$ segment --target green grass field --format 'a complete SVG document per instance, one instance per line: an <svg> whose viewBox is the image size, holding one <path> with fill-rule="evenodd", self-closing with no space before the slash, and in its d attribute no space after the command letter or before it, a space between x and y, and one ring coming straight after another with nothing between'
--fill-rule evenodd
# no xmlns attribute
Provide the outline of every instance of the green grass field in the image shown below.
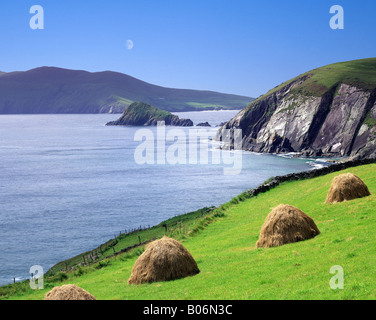
<svg viewBox="0 0 376 320"><path fill-rule="evenodd" d="M375 235L376 225L375 205L376 201L376 164L348 169L328 175L311 179L285 183L256 197L228 203L215 210L211 214L198 219L183 232L174 236L180 239L196 260L201 271L198 275L173 281L139 285L128 285L127 281L134 263L142 250L123 254L88 267L84 267L60 277L64 281L58 281L56 276L52 279L45 279L45 290L32 291L26 282L0 288L0 295L5 299L41 299L53 286L71 283L78 285L93 294L98 299L227 299L361 299L376 299L376 283L374 279L376 263ZM298 207L313 218L322 233L311 240L285 245L280 247L257 249L255 246L261 226L271 209L281 203L289 204ZM337 204L324 204L326 195L333 177L343 172L351 172L359 176L368 186L372 195L364 198ZM330 268L335 265L341 266L344 271L344 289L332 290L329 285L331 277Z"/></svg>

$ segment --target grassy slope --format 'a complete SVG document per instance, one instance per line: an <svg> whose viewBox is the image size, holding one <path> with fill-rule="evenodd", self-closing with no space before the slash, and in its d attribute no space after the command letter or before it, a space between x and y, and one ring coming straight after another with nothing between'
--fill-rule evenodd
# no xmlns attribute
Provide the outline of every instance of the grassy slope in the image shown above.
<svg viewBox="0 0 376 320"><path fill-rule="evenodd" d="M306 76L308 76L307 80L296 88L292 92L305 94L306 95L320 96L335 86L341 83L349 84L367 90L371 90L376 88L376 58L370 58L364 59L343 62L327 65L307 72L287 81L276 87L257 99L264 98L273 93L279 90L293 81L297 80Z"/></svg>
<svg viewBox="0 0 376 320"><path fill-rule="evenodd" d="M364 198L338 204L323 204L332 179L338 172L325 176L307 180L286 183L268 192L233 205L226 205L225 216L208 225L199 233L186 239L184 243L198 263L201 273L195 276L174 281L134 286L127 285L127 280L137 256L120 255L110 260L108 265L98 270L93 269L78 277L71 276L64 283L74 283L89 291L99 299L376 299L376 285L374 279L375 260L376 252L374 248L376 221L375 209L376 191L376 164L343 170L358 175L365 181L373 195ZM256 249L255 246L261 226L270 210L281 202L297 206L313 218L321 231L320 235L313 239L276 248ZM344 267L345 285L344 290L331 290L329 286L331 275L329 271L334 264ZM46 284L46 289L34 292L29 289L10 298L14 299L42 299L45 293L54 285L61 285L62 283Z"/></svg>
<svg viewBox="0 0 376 320"><path fill-rule="evenodd" d="M101 259L114 255L114 248L116 253L135 245L139 243L140 239L142 243L160 238L165 234L165 229L164 225L166 225L168 230L168 235L175 238L181 238L186 236L188 232L194 228L201 220L203 216L210 215L211 211L214 207L212 208L205 208L192 212L174 217L162 222L157 225L145 230L131 232L126 234L122 234L113 239L111 239L92 251L102 249L102 254L98 257ZM74 257L58 263L49 270L47 275L54 275L58 274L60 270L65 270L67 265L70 268L76 266L83 261L84 256L86 260L91 252L89 250L88 252L82 253ZM134 250L130 250L130 256L136 252L137 254L140 249L142 252L142 247Z"/></svg>

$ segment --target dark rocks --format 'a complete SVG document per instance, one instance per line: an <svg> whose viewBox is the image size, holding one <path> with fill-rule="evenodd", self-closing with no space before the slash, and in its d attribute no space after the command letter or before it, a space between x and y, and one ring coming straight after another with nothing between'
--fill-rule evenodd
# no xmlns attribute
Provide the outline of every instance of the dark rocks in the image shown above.
<svg viewBox="0 0 376 320"><path fill-rule="evenodd" d="M197 124L197 126L207 127L211 127L211 126L208 122L205 122Z"/></svg>
<svg viewBox="0 0 376 320"><path fill-rule="evenodd" d="M289 140L285 137L280 137L277 133L273 133L269 139L264 147L264 152L271 153L283 153L292 152L294 151Z"/></svg>
<svg viewBox="0 0 376 320"><path fill-rule="evenodd" d="M175 116L171 121L169 125L174 126L178 126L189 127L193 126L193 122L189 119L181 119L177 116ZM167 122L166 125L168 125Z"/></svg>
<svg viewBox="0 0 376 320"><path fill-rule="evenodd" d="M316 150L309 148L308 148L301 151L300 156L307 157L322 157L323 155L323 153L321 149ZM327 155L325 156L329 156L331 155Z"/></svg>
<svg viewBox="0 0 376 320"><path fill-rule="evenodd" d="M165 125L177 126L181 126L186 127L193 126L193 122L189 119L180 119L178 116L174 115L171 117L167 117L164 119L156 118L152 118L145 123L144 126L157 126L158 122L163 121L165 122Z"/></svg>

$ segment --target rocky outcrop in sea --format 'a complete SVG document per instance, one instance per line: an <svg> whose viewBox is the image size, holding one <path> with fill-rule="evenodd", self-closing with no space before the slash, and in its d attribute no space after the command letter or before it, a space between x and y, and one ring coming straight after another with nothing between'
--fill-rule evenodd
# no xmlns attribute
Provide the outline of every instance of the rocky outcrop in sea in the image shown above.
<svg viewBox="0 0 376 320"><path fill-rule="evenodd" d="M108 122L106 125L109 126L119 125L126 126L156 126L160 122L164 121L165 125L178 126L185 126L183 127L193 126L193 122L189 119L181 119L176 115L174 115L169 112L155 107L142 102L135 102L126 108L120 118L115 121Z"/></svg>

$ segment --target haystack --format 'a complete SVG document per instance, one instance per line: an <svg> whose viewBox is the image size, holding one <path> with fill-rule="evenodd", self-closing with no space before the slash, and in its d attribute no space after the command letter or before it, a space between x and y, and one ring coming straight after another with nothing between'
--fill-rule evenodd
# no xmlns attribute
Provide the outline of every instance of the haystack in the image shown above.
<svg viewBox="0 0 376 320"><path fill-rule="evenodd" d="M129 284L138 284L172 280L194 275L200 272L196 263L192 256L184 246L179 242L165 236L162 239L154 241L148 245L146 249L140 257L136 261L130 277L128 281Z"/></svg>
<svg viewBox="0 0 376 320"><path fill-rule="evenodd" d="M357 176L351 173L344 173L346 174L341 174L335 177L333 180L326 199L325 203L333 203L351 200L364 197L370 195L369 189L365 183Z"/></svg>
<svg viewBox="0 0 376 320"><path fill-rule="evenodd" d="M289 205L281 204L272 210L267 217L261 229L259 239L256 245L258 247L274 247L283 245L289 243L306 240L314 237L320 233L320 232L313 220L306 214L297 208Z"/></svg>
<svg viewBox="0 0 376 320"><path fill-rule="evenodd" d="M75 285L69 284L61 286L55 287L45 295L44 300L96 300L96 298L88 292L81 288Z"/></svg>

